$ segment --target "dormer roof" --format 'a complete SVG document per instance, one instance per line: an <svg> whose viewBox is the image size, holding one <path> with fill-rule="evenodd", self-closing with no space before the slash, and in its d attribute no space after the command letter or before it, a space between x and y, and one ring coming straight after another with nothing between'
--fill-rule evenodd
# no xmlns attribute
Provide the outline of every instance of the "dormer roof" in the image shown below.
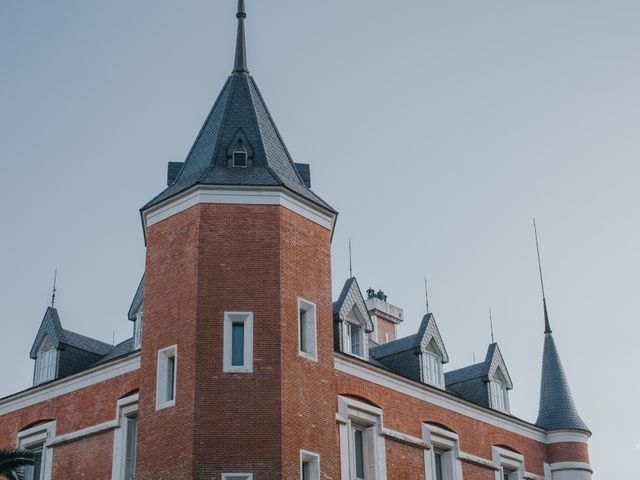
<svg viewBox="0 0 640 480"><path fill-rule="evenodd" d="M131 304L128 313L128 320L135 321L143 306L144 294L144 274L138 286Z"/></svg>
<svg viewBox="0 0 640 480"><path fill-rule="evenodd" d="M373 332L374 326L370 317L358 283L355 277L351 277L345 283L338 300L333 303L333 316L335 321L342 321L353 320L353 313L355 313L355 317L367 333Z"/></svg>

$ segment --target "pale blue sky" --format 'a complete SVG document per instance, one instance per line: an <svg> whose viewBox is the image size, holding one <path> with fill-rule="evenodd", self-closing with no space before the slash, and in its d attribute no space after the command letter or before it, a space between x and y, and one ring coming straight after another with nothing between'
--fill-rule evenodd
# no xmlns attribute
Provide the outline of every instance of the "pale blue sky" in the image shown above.
<svg viewBox="0 0 640 480"><path fill-rule="evenodd" d="M483 357L489 342L488 309L493 309L497 337L515 383L512 399L513 412L528 420L536 420L543 327L531 218L538 217L552 324L579 409L594 434L590 446L597 480L638 478L640 467L638 280L639 267L640 95L640 2L630 0L500 1L265 0L248 2L249 64L295 161L312 163L314 189L341 212L334 240L334 297L348 274L347 240L353 238L354 269L362 287L382 288L408 315L401 334L413 334L423 313L423 273L430 275L431 303L451 357L450 370ZM138 208L164 187L166 162L183 160L232 66L235 0L23 1L1 0L0 5L0 149L3 183L0 195L3 217L0 239L0 296L5 347L0 352L0 396L30 386L32 367L28 352L47 304L54 267L59 269L59 310L65 327L107 341L120 341L131 334L126 312L144 266L144 248Z"/></svg>

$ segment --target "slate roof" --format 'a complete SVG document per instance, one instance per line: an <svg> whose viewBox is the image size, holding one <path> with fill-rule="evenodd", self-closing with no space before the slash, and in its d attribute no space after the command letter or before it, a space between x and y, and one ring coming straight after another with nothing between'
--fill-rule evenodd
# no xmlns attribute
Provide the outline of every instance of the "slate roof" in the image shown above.
<svg viewBox="0 0 640 480"><path fill-rule="evenodd" d="M579 430L591 433L589 429L580 416L577 411L552 333L546 333L545 337L542 367L542 379L540 393L539 415L536 424L548 430Z"/></svg>
<svg viewBox="0 0 640 480"><path fill-rule="evenodd" d="M100 355L107 355L113 348L113 346L104 342L67 330L63 330L63 340L61 343L93 353Z"/></svg>
<svg viewBox="0 0 640 480"><path fill-rule="evenodd" d="M128 320L135 321L138 313L143 304L144 296L144 273L140 281L128 312Z"/></svg>
<svg viewBox="0 0 640 480"><path fill-rule="evenodd" d="M97 362L95 365L101 364L128 354L134 351L134 341L133 336L117 345L113 346L108 354L107 354Z"/></svg>
<svg viewBox="0 0 640 480"><path fill-rule="evenodd" d="M489 366L486 362L481 362L449 372L445 372L445 385L450 385L488 376Z"/></svg>
<svg viewBox="0 0 640 480"><path fill-rule="evenodd" d="M363 327L366 332L373 332L374 326L369 314L359 286L355 277L351 277L345 282L338 300L332 304L334 321L344 321L354 307L356 308L359 315L364 323Z"/></svg>
<svg viewBox="0 0 640 480"><path fill-rule="evenodd" d="M232 74L226 82L192 147L175 181L161 193L144 206L143 210L153 206L196 185L283 187L331 212L336 211L306 186L305 181L294 164L253 77L241 70ZM229 158L238 138L242 138L243 143L249 152L250 162L248 168L235 168L229 166Z"/></svg>

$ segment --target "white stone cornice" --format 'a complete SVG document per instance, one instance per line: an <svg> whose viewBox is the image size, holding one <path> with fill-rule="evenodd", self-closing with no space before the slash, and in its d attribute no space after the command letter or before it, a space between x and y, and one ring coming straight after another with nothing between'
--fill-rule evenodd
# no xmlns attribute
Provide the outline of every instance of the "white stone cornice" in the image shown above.
<svg viewBox="0 0 640 480"><path fill-rule="evenodd" d="M581 443L588 444L589 437L587 433L576 431L567 430L565 431L553 431L547 433L547 444L566 443Z"/></svg>
<svg viewBox="0 0 640 480"><path fill-rule="evenodd" d="M593 474L593 471L590 464L581 462L559 462L550 465L551 472L567 470L572 470L587 471Z"/></svg>
<svg viewBox="0 0 640 480"><path fill-rule="evenodd" d="M145 229L170 217L199 204L227 204L250 205L279 205L302 216L333 232L336 214L320 207L287 189L280 187L245 187L235 186L231 187L206 185L197 185L171 198L142 212Z"/></svg>

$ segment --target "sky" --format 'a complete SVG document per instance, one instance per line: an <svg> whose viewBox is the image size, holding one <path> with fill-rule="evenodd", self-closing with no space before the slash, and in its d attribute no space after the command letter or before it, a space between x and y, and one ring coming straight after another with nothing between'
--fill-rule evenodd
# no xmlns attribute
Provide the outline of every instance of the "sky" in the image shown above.
<svg viewBox="0 0 640 480"><path fill-rule="evenodd" d="M515 385L511 395L512 413L532 422L536 419L544 328L532 220L537 217L552 327L580 413L594 433L590 445L595 480L639 478L640 470L640 412L638 292L639 283L640 117L640 2L629 0L505 1L364 0L304 2L291 0L247 1L249 65L295 161L312 164L313 189L340 212L333 242L333 287L335 298L348 275L348 239L352 239L354 272L362 288L383 289L392 303L406 309L400 335L414 334L424 311L424 274L429 277L429 299L450 355L449 371L483 359L490 341L488 310L493 310L495 333ZM54 270L58 269L57 305L64 327L111 343L132 336L126 313L144 268L144 244L138 209L164 188L167 161L183 161L233 65L235 0L4 1L0 2L0 158L2 168L0 248L0 328L6 343L0 351L0 397L31 386L33 363L27 356L51 295Z"/></svg>

